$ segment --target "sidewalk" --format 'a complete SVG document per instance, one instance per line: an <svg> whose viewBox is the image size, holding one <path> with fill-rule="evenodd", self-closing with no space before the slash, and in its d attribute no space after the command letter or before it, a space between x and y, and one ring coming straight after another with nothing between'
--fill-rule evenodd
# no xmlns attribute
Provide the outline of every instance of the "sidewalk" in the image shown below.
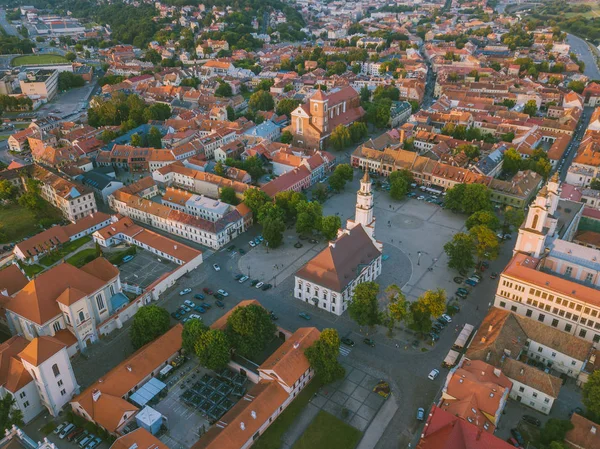
<svg viewBox="0 0 600 449"><path fill-rule="evenodd" d="M375 447L380 440L388 425L394 416L399 407L394 399L391 397L383 406L376 415L364 434L357 448L358 449L371 449Z"/></svg>

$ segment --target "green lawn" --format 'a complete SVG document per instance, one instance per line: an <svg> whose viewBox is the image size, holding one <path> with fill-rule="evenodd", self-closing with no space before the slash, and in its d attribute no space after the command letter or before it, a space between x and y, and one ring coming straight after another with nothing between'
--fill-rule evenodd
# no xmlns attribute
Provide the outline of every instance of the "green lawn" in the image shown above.
<svg viewBox="0 0 600 449"><path fill-rule="evenodd" d="M283 412L259 438L253 446L253 449L280 449L282 445L281 438L296 418L301 412L322 385L319 378L314 378Z"/></svg>
<svg viewBox="0 0 600 449"><path fill-rule="evenodd" d="M128 255L135 255L138 249L134 246L132 246L122 251L115 252L109 255L107 258L109 262L115 265L121 265L123 262L123 258Z"/></svg>
<svg viewBox="0 0 600 449"><path fill-rule="evenodd" d="M66 262L74 266L79 268L96 258L96 248L89 248L81 251L77 253L71 257L66 260Z"/></svg>
<svg viewBox="0 0 600 449"><path fill-rule="evenodd" d="M16 66L36 64L46 64L63 63L67 63L68 61L66 58L58 54L39 54L35 55L25 55L16 57L11 61L11 65L16 67Z"/></svg>
<svg viewBox="0 0 600 449"><path fill-rule="evenodd" d="M58 249L48 254L38 261L43 265L48 266L52 265L90 241L92 240L92 237L88 235L80 238L76 240L68 242Z"/></svg>
<svg viewBox="0 0 600 449"><path fill-rule="evenodd" d="M36 275L42 272L45 268L41 266L36 264L28 265L24 263L19 263L19 265L23 270L29 278L33 278Z"/></svg>
<svg viewBox="0 0 600 449"><path fill-rule="evenodd" d="M36 213L17 204L11 204L9 205L0 207L0 223L2 226L2 233L0 233L0 244L17 241L26 237L34 235L43 230L39 223L42 218L48 218L54 222L59 222L63 219L60 211L49 205L46 210Z"/></svg>
<svg viewBox="0 0 600 449"><path fill-rule="evenodd" d="M291 449L352 449L356 447L362 435L360 431L327 412L321 410Z"/></svg>

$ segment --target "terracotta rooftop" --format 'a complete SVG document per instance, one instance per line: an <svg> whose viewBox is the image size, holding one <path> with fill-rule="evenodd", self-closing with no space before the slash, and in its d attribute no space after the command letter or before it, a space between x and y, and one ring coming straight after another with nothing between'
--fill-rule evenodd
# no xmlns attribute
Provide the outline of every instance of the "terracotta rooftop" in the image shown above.
<svg viewBox="0 0 600 449"><path fill-rule="evenodd" d="M564 442L568 448L577 449L596 449L600 447L600 425L595 423L576 413L574 413L571 418L571 423L573 424L574 428L567 432Z"/></svg>
<svg viewBox="0 0 600 449"><path fill-rule="evenodd" d="M39 366L48 359L67 346L56 338L49 336L42 336L33 339L24 350L19 353L19 356L24 360L30 363L34 366Z"/></svg>
<svg viewBox="0 0 600 449"><path fill-rule="evenodd" d="M5 290L10 297L15 294L27 285L28 281L27 277L22 273L18 266L14 264L10 264L9 266L1 270L0 271L0 293Z"/></svg>

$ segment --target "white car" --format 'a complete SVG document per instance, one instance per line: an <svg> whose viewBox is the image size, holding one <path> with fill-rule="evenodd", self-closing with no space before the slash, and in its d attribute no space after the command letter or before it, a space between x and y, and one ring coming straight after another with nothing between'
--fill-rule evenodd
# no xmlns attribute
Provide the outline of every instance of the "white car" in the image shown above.
<svg viewBox="0 0 600 449"><path fill-rule="evenodd" d="M189 300L185 300L184 303L186 305L191 308L194 308L195 307L195 303Z"/></svg>
<svg viewBox="0 0 600 449"><path fill-rule="evenodd" d="M256 284L255 287L255 288L260 289L264 284L264 282L260 282Z"/></svg>
<svg viewBox="0 0 600 449"><path fill-rule="evenodd" d="M440 372L438 369L434 369L429 373L428 378L431 380L435 380L438 376Z"/></svg>
<svg viewBox="0 0 600 449"><path fill-rule="evenodd" d="M226 291L222 289L218 289L220 290L217 290L217 294L218 293L224 296L225 297L229 296L229 293Z"/></svg>
<svg viewBox="0 0 600 449"><path fill-rule="evenodd" d="M221 269L219 265L217 264L213 264L213 267L215 271L220 271Z"/></svg>
<svg viewBox="0 0 600 449"><path fill-rule="evenodd" d="M250 246L254 248L256 245L256 243L255 242L251 240L249 243Z"/></svg>
<svg viewBox="0 0 600 449"><path fill-rule="evenodd" d="M441 315L442 319L443 319L449 323L453 322L452 321L452 318L448 315L447 314L443 314Z"/></svg>
<svg viewBox="0 0 600 449"><path fill-rule="evenodd" d="M239 279L238 283L239 282L240 284L243 283L249 279L249 277L247 276L243 276Z"/></svg>
<svg viewBox="0 0 600 449"><path fill-rule="evenodd" d="M181 296L191 293L192 289L191 288L187 288L179 292L180 297Z"/></svg>
<svg viewBox="0 0 600 449"><path fill-rule="evenodd" d="M200 315L196 314L190 314L189 317L189 319L195 319L202 320L202 317Z"/></svg>
<svg viewBox="0 0 600 449"><path fill-rule="evenodd" d="M424 200L425 198L425 196L421 195L418 197L417 196L417 200Z"/></svg>

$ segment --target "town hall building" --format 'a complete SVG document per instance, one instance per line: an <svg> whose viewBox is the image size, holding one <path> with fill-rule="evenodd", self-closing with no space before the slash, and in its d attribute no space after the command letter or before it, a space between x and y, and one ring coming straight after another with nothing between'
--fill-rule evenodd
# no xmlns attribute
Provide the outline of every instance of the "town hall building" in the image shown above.
<svg viewBox="0 0 600 449"><path fill-rule="evenodd" d="M381 273L382 251L382 243L375 239L375 218L373 214L374 201L371 181L366 171L358 190L355 218L347 221L346 228L338 230L337 238L329 243L327 247L300 269L295 276L295 284L294 297L340 316L347 308L357 285L364 282L373 281L378 278Z"/></svg>

